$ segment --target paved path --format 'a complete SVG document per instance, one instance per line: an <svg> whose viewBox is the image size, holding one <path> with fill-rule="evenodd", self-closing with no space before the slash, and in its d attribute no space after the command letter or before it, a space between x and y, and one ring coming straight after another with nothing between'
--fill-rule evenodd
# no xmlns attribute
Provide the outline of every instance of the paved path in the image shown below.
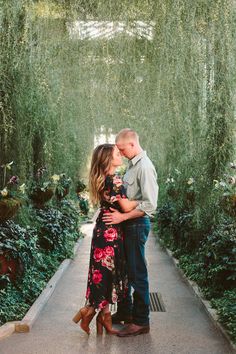
<svg viewBox="0 0 236 354"><path fill-rule="evenodd" d="M166 308L166 312L151 312L151 333L135 337L121 338L105 334L101 337L96 337L95 322L93 320L91 335L87 336L79 327L71 321L74 314L84 303L84 295L86 286L92 227L94 225L88 224L83 226L83 232L87 234L82 241L76 257L64 274L53 294L35 323L30 333L24 334L16 333L0 342L0 354L88 354L92 353L107 354L140 354L150 354L228 354L232 353L223 337L214 327L189 289L180 276L167 255L155 241L154 237L150 235L147 245L147 259L149 268L150 292L160 292Z"/></svg>

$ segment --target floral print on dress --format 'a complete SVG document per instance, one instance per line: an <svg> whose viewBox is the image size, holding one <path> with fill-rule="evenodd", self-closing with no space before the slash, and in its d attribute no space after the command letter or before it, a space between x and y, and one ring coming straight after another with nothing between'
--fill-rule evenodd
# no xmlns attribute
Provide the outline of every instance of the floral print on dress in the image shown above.
<svg viewBox="0 0 236 354"><path fill-rule="evenodd" d="M118 235L117 237L117 231L115 227L111 227L109 228L106 230L105 230L103 235L107 243L108 242L112 242L117 239Z"/></svg>
<svg viewBox="0 0 236 354"><path fill-rule="evenodd" d="M86 304L93 306L98 309L104 308L107 304L111 304L121 300L126 296L128 289L128 283L123 244L123 229L122 224L114 225L106 225L102 220L103 215L108 212L110 207L121 211L118 201L119 198L127 198L124 186L121 178L117 175L106 176L104 192L104 198L101 203L101 210L96 222L93 232L91 246L90 261L86 297Z"/></svg>

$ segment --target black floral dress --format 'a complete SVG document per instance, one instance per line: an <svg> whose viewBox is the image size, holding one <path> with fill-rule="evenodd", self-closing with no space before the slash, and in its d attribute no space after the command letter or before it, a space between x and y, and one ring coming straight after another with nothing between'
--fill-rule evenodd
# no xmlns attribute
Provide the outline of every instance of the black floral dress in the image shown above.
<svg viewBox="0 0 236 354"><path fill-rule="evenodd" d="M101 203L101 209L94 228L91 246L90 261L86 297L86 304L94 307L97 309L102 309L108 304L117 303L115 302L120 301L126 296L128 289L128 284L126 266L123 245L123 233L122 224L112 225L106 225L102 220L103 215L112 207L117 210L121 211L118 202L117 203L118 198L127 198L126 193L121 178L117 175L110 175L105 178L104 199Z"/></svg>

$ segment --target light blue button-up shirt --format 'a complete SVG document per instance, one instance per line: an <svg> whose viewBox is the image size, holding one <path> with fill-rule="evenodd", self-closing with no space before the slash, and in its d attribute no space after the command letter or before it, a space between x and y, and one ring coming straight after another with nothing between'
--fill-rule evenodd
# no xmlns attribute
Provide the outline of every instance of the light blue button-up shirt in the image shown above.
<svg viewBox="0 0 236 354"><path fill-rule="evenodd" d="M124 184L126 188L127 194L128 199L133 200L140 201L136 209L142 210L146 214L151 217L154 214L157 207L158 192L159 188L157 182L157 174L154 165L148 157L145 151L142 152L129 161L128 168L124 176Z"/></svg>

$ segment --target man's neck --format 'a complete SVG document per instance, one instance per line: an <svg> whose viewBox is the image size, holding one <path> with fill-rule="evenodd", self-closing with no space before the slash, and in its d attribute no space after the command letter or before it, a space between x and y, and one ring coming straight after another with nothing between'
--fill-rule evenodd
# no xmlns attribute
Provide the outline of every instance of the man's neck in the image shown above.
<svg viewBox="0 0 236 354"><path fill-rule="evenodd" d="M130 160L131 160L142 152L143 152L143 149L142 148L138 148L135 152L133 156L133 157L130 158Z"/></svg>

